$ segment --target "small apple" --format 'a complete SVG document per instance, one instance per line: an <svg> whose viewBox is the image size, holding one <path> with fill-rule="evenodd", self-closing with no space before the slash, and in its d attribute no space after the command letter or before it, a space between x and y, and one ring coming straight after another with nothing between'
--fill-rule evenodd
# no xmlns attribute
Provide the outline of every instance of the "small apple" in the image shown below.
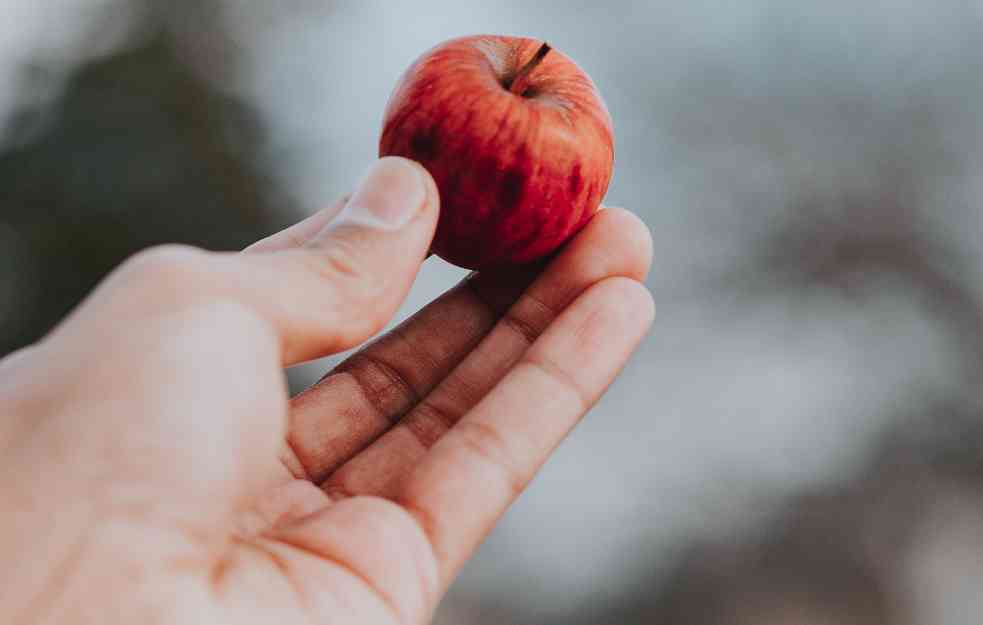
<svg viewBox="0 0 983 625"><path fill-rule="evenodd" d="M397 155L418 161L432 174L440 193L441 213L431 251L453 264L472 269L531 262L551 253L580 229L596 211L608 187L613 167L613 133L610 115L591 78L570 59L545 43L526 38L498 36L472 36L446 41L423 55L407 70L396 87L386 109L380 143L380 156Z"/></svg>

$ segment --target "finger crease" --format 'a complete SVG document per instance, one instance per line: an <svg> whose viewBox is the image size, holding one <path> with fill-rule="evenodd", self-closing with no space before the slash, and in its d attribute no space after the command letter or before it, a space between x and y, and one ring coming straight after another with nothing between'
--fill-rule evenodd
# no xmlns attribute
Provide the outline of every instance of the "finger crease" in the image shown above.
<svg viewBox="0 0 983 625"><path fill-rule="evenodd" d="M294 591L304 606L309 609L312 605L310 600L303 586L296 577L292 568L287 560L273 549L259 541L240 541L240 545L257 552L268 560L281 574Z"/></svg>
<svg viewBox="0 0 983 625"><path fill-rule="evenodd" d="M423 448L428 449L433 446L440 437L456 424L459 419L460 415L436 406L431 400L424 399L404 421L407 428Z"/></svg>
<svg viewBox="0 0 983 625"><path fill-rule="evenodd" d="M502 323L507 327L514 331L528 345L532 345L540 335L542 331L541 329L533 326L510 309L501 319Z"/></svg>
<svg viewBox="0 0 983 625"><path fill-rule="evenodd" d="M349 499L354 497L357 495L341 484L334 484L328 485L327 480L323 486L322 484L322 489L332 502L338 501L344 499Z"/></svg>
<svg viewBox="0 0 983 625"><path fill-rule="evenodd" d="M508 490L509 500L515 499L522 492L532 477L518 469L513 460L513 455L509 451L509 445L498 430L486 423L478 421L465 421L457 428L456 433L460 440L458 442L476 456L496 469L501 475Z"/></svg>
<svg viewBox="0 0 983 625"><path fill-rule="evenodd" d="M393 423L398 422L408 408L419 403L421 397L415 386L409 381L408 377L395 366L380 358L367 352L363 352L355 355L344 369L353 376L369 402L377 413ZM385 391L395 389L403 401L403 408L393 413L386 404L384 400ZM365 380L364 371L360 371L360 367L369 370L373 370L387 380L388 384L383 388L374 387Z"/></svg>
<svg viewBox="0 0 983 625"><path fill-rule="evenodd" d="M302 460L296 443L292 439L289 433L286 437L286 444L280 455L280 462L291 475L294 479L310 481L314 479L312 474Z"/></svg>
<svg viewBox="0 0 983 625"><path fill-rule="evenodd" d="M306 244L310 237L308 236L303 236L293 233L288 230L283 232L284 235L287 240L287 246L290 248L301 248Z"/></svg>
<svg viewBox="0 0 983 625"><path fill-rule="evenodd" d="M476 299L503 322L507 326L517 333L526 343L531 345L542 333L547 325L556 318L558 313L544 301L529 291L524 292L516 302L504 311L500 310L487 300L472 283L468 281L468 287ZM542 314L538 315L544 320L541 324L534 324L518 313L519 307L525 304L530 304Z"/></svg>
<svg viewBox="0 0 983 625"><path fill-rule="evenodd" d="M412 352L413 362L419 362L421 368L436 371L442 370L447 365L441 363L441 360L435 357L425 349L418 343L407 337L405 327L400 325L394 328L390 334L397 340L405 345ZM416 395L423 395L423 392L417 392Z"/></svg>
<svg viewBox="0 0 983 625"><path fill-rule="evenodd" d="M413 622L405 616L393 597L373 582L371 578L343 559L332 555L328 551L305 543L302 539L284 535L279 535L274 539L289 547L320 560L334 565L359 581L374 595L381 601L386 608L395 617L394 622L399 623L408 623Z"/></svg>
<svg viewBox="0 0 983 625"><path fill-rule="evenodd" d="M537 296L530 291L525 293L523 296L526 300L532 303L544 313L544 317L551 321L557 317L560 311L556 310L542 299Z"/></svg>
<svg viewBox="0 0 983 625"><path fill-rule="evenodd" d="M539 371L549 379L563 388L577 401L580 413L584 413L592 406L596 399L585 391L578 382L570 373L553 361L546 358L527 355L520 363Z"/></svg>
<svg viewBox="0 0 983 625"><path fill-rule="evenodd" d="M392 501L404 510L409 518L420 530L430 549L432 555L439 568L441 562L447 561L439 548L438 531L438 523L435 516L423 506L419 505L409 497L398 495ZM440 577L443 578L443 573L439 573Z"/></svg>

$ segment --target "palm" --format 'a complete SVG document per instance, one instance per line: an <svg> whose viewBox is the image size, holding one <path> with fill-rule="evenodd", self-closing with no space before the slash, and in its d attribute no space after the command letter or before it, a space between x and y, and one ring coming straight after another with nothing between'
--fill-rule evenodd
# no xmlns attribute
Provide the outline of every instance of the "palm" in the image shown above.
<svg viewBox="0 0 983 625"><path fill-rule="evenodd" d="M240 600L250 604L259 593L280 622L327 622L344 613L348 622L423 623L454 574L502 511L524 487L547 454L609 381L601 372L625 355L620 351L607 354L600 342L611 328L590 328L590 310L575 311L573 303L586 288L610 276L643 277L648 261L647 243L632 230L634 218L611 210L538 276L479 276L459 285L395 330L356 354L291 402L290 429L272 480L277 484L244 516L242 533L226 556L214 565L208 579L219 607ZM618 283L609 284L604 300L625 300ZM570 418L535 420L547 408ZM571 310L556 322L565 328L550 328L561 312Z"/></svg>

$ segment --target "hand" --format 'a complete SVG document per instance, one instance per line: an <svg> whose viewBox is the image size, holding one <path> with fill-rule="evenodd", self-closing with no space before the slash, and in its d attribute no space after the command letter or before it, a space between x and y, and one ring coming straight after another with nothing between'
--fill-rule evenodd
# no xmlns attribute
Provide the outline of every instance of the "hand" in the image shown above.
<svg viewBox="0 0 983 625"><path fill-rule="evenodd" d="M544 269L473 276L343 363L312 388L289 401L282 367L351 348L381 330L404 298L433 236L438 210L437 190L424 169L403 159L377 161L351 198L237 254L165 246L138 255L110 276L85 303L43 341L0 362L0 622L13 624L424 623L468 556L571 428L602 393L647 330L653 314L650 296L641 283L650 262L650 237L641 222L623 210L603 209Z"/></svg>

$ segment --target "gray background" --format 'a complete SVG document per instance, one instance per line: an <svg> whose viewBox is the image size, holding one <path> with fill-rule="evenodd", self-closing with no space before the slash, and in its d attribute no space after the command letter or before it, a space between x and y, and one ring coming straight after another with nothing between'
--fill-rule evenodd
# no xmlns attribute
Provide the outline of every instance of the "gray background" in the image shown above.
<svg viewBox="0 0 983 625"><path fill-rule="evenodd" d="M860 622L977 623L981 605L967 579L978 579L979 499L981 374L983 141L983 5L975 2L627 2L317 2L313 0L142 3L107 0L0 0L0 341L0 354L37 338L110 268L135 249L168 239L233 250L345 193L375 155L383 107L397 77L416 56L445 38L474 33L520 34L549 40L589 71L608 102L617 129L616 174L606 202L638 212L653 230L656 264L649 280L659 311L655 328L619 381L553 459L470 564L438 616L439 623L856 623ZM426 263L400 318L448 288L463 272L433 259ZM316 378L330 361L291 371L295 389ZM859 571L856 583L833 583Z"/></svg>

